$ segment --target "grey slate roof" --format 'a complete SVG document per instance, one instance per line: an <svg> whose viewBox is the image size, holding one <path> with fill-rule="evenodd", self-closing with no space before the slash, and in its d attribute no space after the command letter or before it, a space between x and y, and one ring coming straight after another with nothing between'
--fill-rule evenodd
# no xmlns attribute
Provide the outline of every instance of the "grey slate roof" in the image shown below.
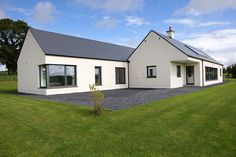
<svg viewBox="0 0 236 157"><path fill-rule="evenodd" d="M128 58L131 56L135 49L129 47L98 41L77 37L56 33L30 28L30 30L36 40L46 55L55 55L59 56L78 57L82 58L101 59L106 60L123 61L128 61ZM185 44L160 33L152 31L161 37L175 47L188 56L199 59L219 64L223 65L216 60L200 50Z"/></svg>
<svg viewBox="0 0 236 157"><path fill-rule="evenodd" d="M160 36L165 40L171 44L184 53L188 56L199 59L211 62L222 65L222 64L217 61L213 58L204 52L196 48L189 45L183 43L179 41L162 34L154 31L153 32Z"/></svg>
<svg viewBox="0 0 236 157"><path fill-rule="evenodd" d="M46 55L56 55L60 56L79 57L84 58L101 59L106 60L123 61L127 61L128 56L134 51L134 48L127 47L108 43L77 37L55 33L39 30L30 27L30 31Z"/></svg>

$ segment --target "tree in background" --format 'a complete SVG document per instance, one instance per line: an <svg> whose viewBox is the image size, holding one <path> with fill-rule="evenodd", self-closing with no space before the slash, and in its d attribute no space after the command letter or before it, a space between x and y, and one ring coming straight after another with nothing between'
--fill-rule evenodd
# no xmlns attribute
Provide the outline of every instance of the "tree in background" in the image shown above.
<svg viewBox="0 0 236 157"><path fill-rule="evenodd" d="M236 64L233 64L231 65L226 68L226 72L228 76L229 77L236 78Z"/></svg>
<svg viewBox="0 0 236 157"><path fill-rule="evenodd" d="M7 18L8 19L1 19L0 22L0 62L1 64L5 64L7 69L8 69L8 74L16 74L17 72L17 61L21 50L29 27L27 23L23 21L19 20L15 21Z"/></svg>
<svg viewBox="0 0 236 157"><path fill-rule="evenodd" d="M236 64L234 64L233 66L232 64L231 74L232 78L236 78Z"/></svg>

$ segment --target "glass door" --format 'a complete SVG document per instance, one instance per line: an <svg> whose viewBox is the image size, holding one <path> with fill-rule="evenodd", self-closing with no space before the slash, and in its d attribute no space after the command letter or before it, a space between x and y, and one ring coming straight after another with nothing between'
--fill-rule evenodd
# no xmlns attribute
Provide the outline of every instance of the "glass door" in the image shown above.
<svg viewBox="0 0 236 157"><path fill-rule="evenodd" d="M194 66L186 66L186 84L189 85L194 85Z"/></svg>

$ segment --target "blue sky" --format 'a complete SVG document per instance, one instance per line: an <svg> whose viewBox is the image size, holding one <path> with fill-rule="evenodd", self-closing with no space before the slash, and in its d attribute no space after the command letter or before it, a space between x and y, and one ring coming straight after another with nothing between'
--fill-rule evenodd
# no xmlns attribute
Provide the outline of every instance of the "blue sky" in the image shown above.
<svg viewBox="0 0 236 157"><path fill-rule="evenodd" d="M207 52L221 62L226 65L236 62L236 0L173 0L169 1L165 0L83 0L49 0L43 1L39 0L0 0L0 18L4 18L8 17L14 19L18 19L26 21L29 25L35 28L92 39L114 43L133 47L137 46L144 36L152 29L164 34L170 25L176 31L175 38L179 40L201 49Z"/></svg>

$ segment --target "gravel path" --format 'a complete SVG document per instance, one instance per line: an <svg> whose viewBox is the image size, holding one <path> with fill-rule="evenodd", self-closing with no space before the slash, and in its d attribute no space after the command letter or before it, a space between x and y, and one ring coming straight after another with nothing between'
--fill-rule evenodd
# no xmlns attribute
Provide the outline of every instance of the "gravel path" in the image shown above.
<svg viewBox="0 0 236 157"><path fill-rule="evenodd" d="M183 88L169 89L123 89L111 90L103 91L105 96L104 99L104 107L108 109L116 110L123 109L140 104L147 103L152 101L170 97L178 95L185 93L188 93L202 88L200 87L181 87ZM86 93L82 93L64 94L46 96L38 95L32 95L33 97L61 102L69 103L78 105L79 104L90 106L91 106L90 97L89 93L87 91Z"/></svg>

